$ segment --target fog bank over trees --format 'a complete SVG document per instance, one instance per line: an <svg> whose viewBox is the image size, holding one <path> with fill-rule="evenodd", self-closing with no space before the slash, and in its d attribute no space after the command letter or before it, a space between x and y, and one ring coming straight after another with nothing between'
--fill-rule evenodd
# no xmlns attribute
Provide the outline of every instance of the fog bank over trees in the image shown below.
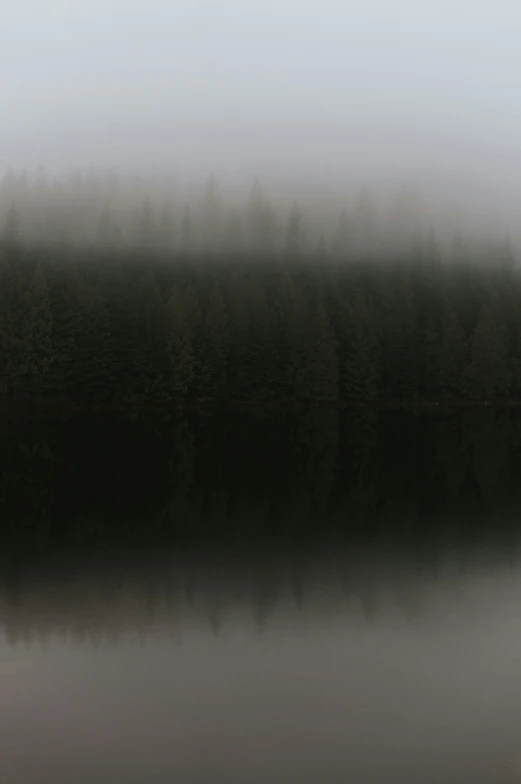
<svg viewBox="0 0 521 784"><path fill-rule="evenodd" d="M230 169L215 173L177 167L152 167L130 170L94 166L55 173L39 166L34 171L7 169L0 181L0 215L3 235L15 229L22 242L83 245L92 243L128 247L139 245L165 249L222 250L227 249L284 251L291 225L301 233L302 251L313 251L320 247L354 256L392 254L409 249L411 242L423 241L434 232L441 251L449 255L454 244L464 238L467 243L511 241L515 246L521 239L516 205L498 199L494 189L467 181L467 188L441 180L420 185L415 180L363 178L319 177L287 170L263 175Z"/></svg>
<svg viewBox="0 0 521 784"><path fill-rule="evenodd" d="M469 0L442 0L429 4L403 0L346 3L342 0L270 0L246 4L241 0L193 0L176 4L165 0L138 0L130 5L122 0L24 0L5 9L0 64L4 77L0 94L0 171L11 165L19 171L45 165L55 174L77 166L155 167L159 173L172 166L178 179L191 179L195 195L200 193L213 170L230 205L243 201L257 174L272 200L297 201L307 218L313 217L312 200L321 205L329 194L341 203L367 184L380 200L383 191L396 192L402 181L415 184L428 202L432 197L450 217L462 206L475 226L500 224L500 231L517 230L521 192L521 117L517 96L519 92L521 8L511 0L477 4ZM155 201L159 193L147 187L140 197ZM177 190L182 202L189 198L184 185ZM239 196L233 194L232 180L238 180Z"/></svg>

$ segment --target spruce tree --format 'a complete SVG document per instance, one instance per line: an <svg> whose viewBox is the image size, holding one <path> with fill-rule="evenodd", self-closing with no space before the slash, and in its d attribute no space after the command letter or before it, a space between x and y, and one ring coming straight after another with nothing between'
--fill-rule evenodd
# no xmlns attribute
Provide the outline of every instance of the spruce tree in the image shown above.
<svg viewBox="0 0 521 784"><path fill-rule="evenodd" d="M349 308L348 344L343 369L343 393L348 400L373 400L378 397L379 365L379 345L374 312L366 299L361 292L357 292Z"/></svg>
<svg viewBox="0 0 521 784"><path fill-rule="evenodd" d="M471 362L468 370L469 390L473 398L489 400L495 397L503 397L508 396L510 387L510 365L508 360L507 343L504 325L500 311L489 302L482 306L477 324L472 337L471 348Z"/></svg>
<svg viewBox="0 0 521 784"><path fill-rule="evenodd" d="M299 258L304 254L306 240L302 215L296 201L292 206L286 225L285 242L285 252L288 257L293 258Z"/></svg>
<svg viewBox="0 0 521 784"><path fill-rule="evenodd" d="M192 340L189 323L182 298L178 290L174 289L171 293L168 302L168 315L170 326L169 348L171 361L171 372L169 382L171 393L173 398L185 397L191 388L194 377L194 358Z"/></svg>

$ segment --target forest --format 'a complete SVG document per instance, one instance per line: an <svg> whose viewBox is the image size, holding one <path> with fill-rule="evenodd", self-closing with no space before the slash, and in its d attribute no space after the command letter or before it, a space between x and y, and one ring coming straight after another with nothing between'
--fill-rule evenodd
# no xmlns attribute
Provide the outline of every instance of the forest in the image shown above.
<svg viewBox="0 0 521 784"><path fill-rule="evenodd" d="M66 211L83 193L81 186L53 201L38 229L38 194L48 186L36 179L30 184L16 180L2 195L20 197L6 207L0 238L0 397L5 404L45 401L78 405L253 403L345 404L378 402L503 401L521 398L521 276L509 240L477 241L456 233L449 243L423 222L415 198L403 193L384 229L368 190L362 191L351 210L342 209L331 232L314 234L296 202L281 220L257 180L245 204L227 211L216 178L209 179L197 211L188 205L176 212L167 198L159 206L147 198L128 212L126 223L106 204L93 222L93 210ZM90 229L81 230L81 216L90 216Z"/></svg>

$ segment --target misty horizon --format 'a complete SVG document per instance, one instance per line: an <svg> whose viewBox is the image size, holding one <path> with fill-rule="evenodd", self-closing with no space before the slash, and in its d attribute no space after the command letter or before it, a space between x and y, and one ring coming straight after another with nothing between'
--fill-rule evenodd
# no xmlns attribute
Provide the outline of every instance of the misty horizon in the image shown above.
<svg viewBox="0 0 521 784"><path fill-rule="evenodd" d="M21 239L36 242L59 238L78 243L94 241L102 218L109 210L127 246L132 243L137 213L149 206L156 222L167 209L171 214L172 232L180 235L182 222L188 211L193 227L193 250L198 246L197 234L205 234L209 193L214 193L217 210L214 220L213 245L216 249L248 247L247 231L252 199L262 198L271 213L280 240L293 210L298 208L307 237L308 252L323 242L329 247L337 246L339 232L352 233L356 246L356 224L364 211L371 210L372 251L388 255L410 247L411 242L425 241L433 232L442 252L450 258L452 245L463 239L468 243L519 244L521 236L515 216L518 207L511 203L506 210L497 199L492 210L485 204L495 193L475 187L467 194L442 184L423 190L412 180L395 179L382 183L325 180L281 171L270 177L238 173L221 176L213 170L196 174L194 169L148 167L125 169L110 167L75 168L55 174L41 166L33 170L7 168L0 180L0 229L5 232L10 213L16 213ZM363 253L371 251L366 242Z"/></svg>
<svg viewBox="0 0 521 784"><path fill-rule="evenodd" d="M258 175L275 198L279 189L293 190L293 199L306 190L318 203L330 193L344 194L366 185L380 192L411 184L447 211L463 210L474 224L486 223L516 235L521 201L521 116L512 99L517 89L515 73L520 69L516 29L521 13L511 1L478 7L465 0L421 8L410 0L377 0L369 5L287 0L245 6L236 0L226 0L217 6L205 0L173 6L162 0L127 7L118 0L67 5L59 0L27 0L20 9L9 8L0 60L7 75L0 96L0 170L45 167L53 174L90 166L163 171L174 169L180 181L202 180L214 173L226 189L234 182L248 188Z"/></svg>

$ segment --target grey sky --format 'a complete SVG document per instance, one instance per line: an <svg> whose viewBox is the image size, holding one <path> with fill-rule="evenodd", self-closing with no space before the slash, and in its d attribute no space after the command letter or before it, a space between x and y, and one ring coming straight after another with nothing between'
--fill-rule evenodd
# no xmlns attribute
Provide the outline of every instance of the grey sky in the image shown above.
<svg viewBox="0 0 521 784"><path fill-rule="evenodd" d="M44 164L51 167L89 164L171 164L251 168L282 164L324 173L343 170L383 176L387 173L476 177L514 188L521 173L521 54L519 47L521 8L516 0L362 0L146 0L22 0L4 5L0 35L0 167Z"/></svg>

